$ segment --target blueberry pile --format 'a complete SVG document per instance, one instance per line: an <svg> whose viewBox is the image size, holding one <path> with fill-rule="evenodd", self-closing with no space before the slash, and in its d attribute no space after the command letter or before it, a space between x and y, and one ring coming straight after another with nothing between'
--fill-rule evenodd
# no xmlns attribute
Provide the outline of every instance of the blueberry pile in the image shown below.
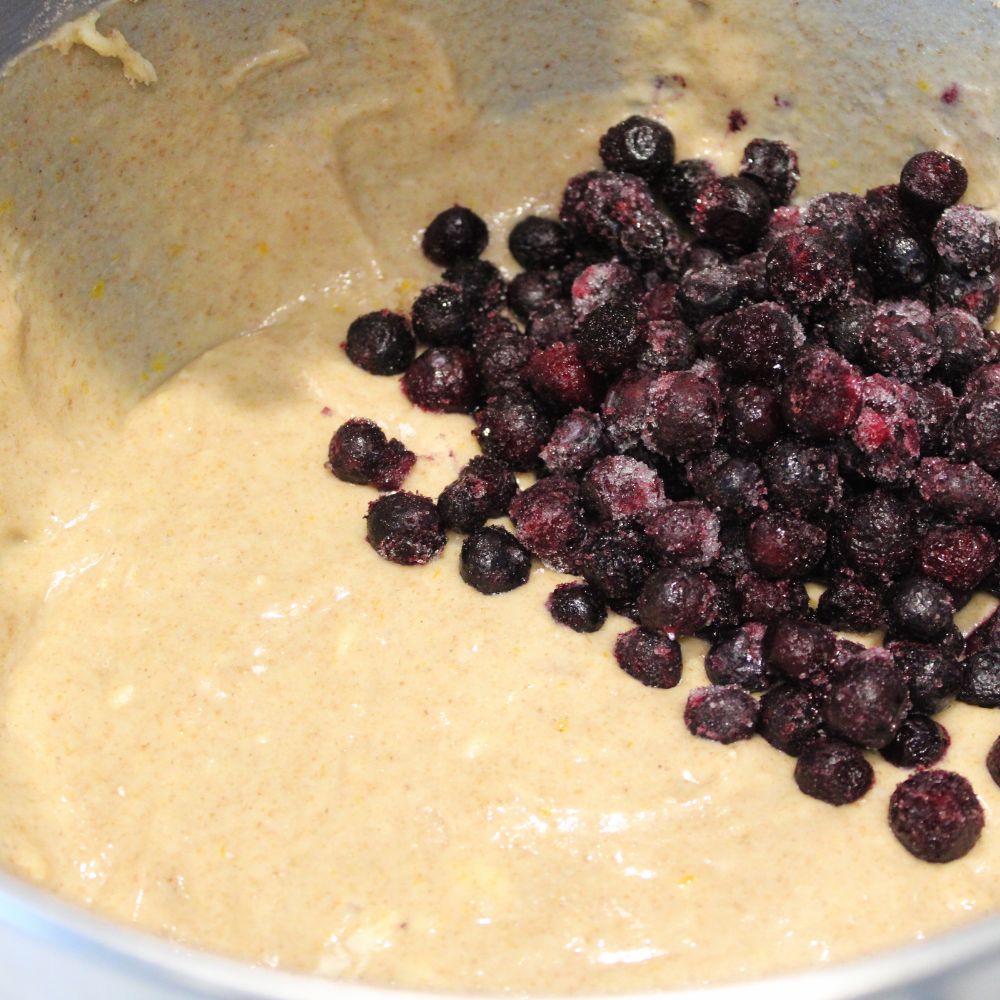
<svg viewBox="0 0 1000 1000"><path fill-rule="evenodd" d="M450 530L463 533L460 576L481 594L501 594L527 582L533 561L583 580L556 588L546 604L555 621L584 633L602 628L609 608L636 623L614 646L621 669L650 687L673 687L681 675L680 636L697 635L712 643L704 666L710 685L691 692L683 716L693 735L729 744L758 734L796 760L795 781L803 792L836 806L856 801L872 786L871 750L898 767L919 769L894 792L889 819L894 834L913 855L929 861L948 861L967 852L978 838L984 813L966 778L933 768L949 747L949 734L933 717L953 700L1000 708L1000 620L988 621L965 642L952 617L977 588L1000 595L1000 334L986 326L1000 299L1000 225L979 209L960 203L968 178L960 161L939 151L919 152L904 165L899 180L858 195L832 192L793 206L799 171L796 153L779 140L751 140L737 176L719 176L709 161L674 159L674 138L663 124L636 115L612 127L599 142L603 169L578 174L565 187L558 219L529 216L513 226L508 248L523 270L509 281L481 255L489 240L486 224L458 205L437 215L423 235L424 255L444 269L441 282L420 291L409 316L383 311L359 317L349 328L345 349L352 362L375 375L400 375L407 399L424 410L470 414L481 452L435 500L399 490L413 457L367 421L351 421L333 437L329 467L341 478L391 490L368 508L368 539L383 557L410 566L438 556ZM867 650L834 632L886 629L885 645ZM808 601L806 581L825 587L816 609ZM535 473L534 485L519 491L517 472ZM988 769L1000 779L1000 740ZM486 523L508 515L515 529Z"/></svg>

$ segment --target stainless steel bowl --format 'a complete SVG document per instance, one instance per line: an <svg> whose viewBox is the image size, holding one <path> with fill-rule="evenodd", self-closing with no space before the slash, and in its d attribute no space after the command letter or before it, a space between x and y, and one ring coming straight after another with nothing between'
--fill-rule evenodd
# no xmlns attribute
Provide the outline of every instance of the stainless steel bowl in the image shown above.
<svg viewBox="0 0 1000 1000"><path fill-rule="evenodd" d="M409 994L270 971L195 951L110 923L0 872L0 1000L209 1000L281 1000L426 998L426 994ZM898 72L907 52L934 53L949 60L966 85L987 89L994 85L990 54L1000 49L1000 10L993 0L888 0L882 4L861 0L799 0L822 20L845 30L816 36L798 32L796 19L789 17L789 43L802 47L840 73L839 103L878 101L892 72ZM673 994L679 1000L786 1000L878 997L884 1000L966 1000L997 995L1000 975L1000 916L981 920L952 933L868 959L744 985ZM94 5L90 0L2 0L0 19L0 64L43 36L57 23ZM992 164L1000 163L1000 109L994 106L985 123L993 143ZM982 133L983 121L956 126ZM560 0L513 0L543 6ZM773 0L793 9L792 0ZM852 135L853 142L864 142L862 133Z"/></svg>

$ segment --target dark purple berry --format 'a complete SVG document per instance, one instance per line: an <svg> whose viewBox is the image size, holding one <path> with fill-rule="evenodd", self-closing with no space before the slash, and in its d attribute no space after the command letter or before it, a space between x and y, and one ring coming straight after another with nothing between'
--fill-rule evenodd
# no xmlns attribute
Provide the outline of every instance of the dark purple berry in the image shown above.
<svg viewBox="0 0 1000 1000"><path fill-rule="evenodd" d="M807 690L791 684L780 684L765 692L759 703L758 728L767 742L782 752L794 757L799 756L805 746L814 740L822 726L822 717L816 696Z"/></svg>
<svg viewBox="0 0 1000 1000"><path fill-rule="evenodd" d="M967 854L979 839L984 823L983 809L970 783L959 774L942 770L928 770L917 772L898 785L890 798L889 823L894 835L911 854L923 861L942 863L955 860Z"/></svg>
<svg viewBox="0 0 1000 1000"><path fill-rule="evenodd" d="M756 700L742 688L737 685L707 686L695 688L689 693L684 712L684 721L691 735L726 744L748 739L752 736L756 727L758 708Z"/></svg>
<svg viewBox="0 0 1000 1000"><path fill-rule="evenodd" d="M459 260L479 257L486 247L488 240L488 232L485 222L469 209L456 205L436 215L425 231L422 240L423 253L432 262L445 268Z"/></svg>
<svg viewBox="0 0 1000 1000"><path fill-rule="evenodd" d="M937 309L953 307L966 311L985 324L992 318L1000 304L1000 276L994 271L988 271L971 275L942 265L932 280L930 291L931 304Z"/></svg>
<svg viewBox="0 0 1000 1000"><path fill-rule="evenodd" d="M718 613L716 585L703 573L666 568L659 571L650 576L644 585L640 594L638 607L641 625L651 631L681 635L692 635L713 623Z"/></svg>
<svg viewBox="0 0 1000 1000"><path fill-rule="evenodd" d="M474 433L484 453L507 464L517 471L531 470L537 465L540 452L551 435L553 424L547 412L533 395L523 390L512 389L493 397L475 413L476 426Z"/></svg>
<svg viewBox="0 0 1000 1000"><path fill-rule="evenodd" d="M616 447L622 451L635 447L639 442L647 414L649 390L655 378L648 373L641 372L633 374L627 374L612 385L600 407L608 435Z"/></svg>
<svg viewBox="0 0 1000 1000"><path fill-rule="evenodd" d="M413 361L415 353L415 341L406 317L386 310L361 315L351 323L348 329L345 348L348 357L355 365L372 374L379 375L393 375L403 373Z"/></svg>
<svg viewBox="0 0 1000 1000"><path fill-rule="evenodd" d="M626 172L649 178L663 174L674 163L674 139L670 130L660 123L647 117L633 115L608 130L601 138L599 148L602 161L608 170Z"/></svg>
<svg viewBox="0 0 1000 1000"><path fill-rule="evenodd" d="M705 658L704 664L707 677L713 685L737 685L751 692L764 691L770 686L774 678L762 655L762 642L766 626L759 623L749 623L724 635L713 643Z"/></svg>
<svg viewBox="0 0 1000 1000"><path fill-rule="evenodd" d="M464 348L458 347L429 348L417 357L402 379L402 388L408 399L422 409L435 412L456 413L470 413L476 405L479 385L478 372L474 356Z"/></svg>
<svg viewBox="0 0 1000 1000"><path fill-rule="evenodd" d="M458 261L442 273L443 282L457 286L460 289L467 304L474 311L489 313L501 308L506 300L507 285L499 269L489 261L476 259Z"/></svg>
<svg viewBox="0 0 1000 1000"><path fill-rule="evenodd" d="M561 282L558 272L550 271L529 270L516 275L511 281L507 290L507 302L511 310L523 320L530 318L539 310L559 300L562 293Z"/></svg>
<svg viewBox="0 0 1000 1000"><path fill-rule="evenodd" d="M962 274L973 276L994 271L1000 264L1000 223L981 210L969 205L962 204L947 208L942 214L933 231L933 243L943 265L947 268Z"/></svg>
<svg viewBox="0 0 1000 1000"><path fill-rule="evenodd" d="M966 393L962 400L952 428L953 455L957 458L974 461L981 467L994 474L1000 473L1000 395L989 392Z"/></svg>
<svg viewBox="0 0 1000 1000"><path fill-rule="evenodd" d="M570 628L576 632L587 633L598 631L606 621L607 613L604 601L600 593L593 587L585 583L565 583L556 587L547 600L546 606L555 621Z"/></svg>
<svg viewBox="0 0 1000 1000"><path fill-rule="evenodd" d="M510 468L502 462L487 456L475 456L463 467L457 479L444 489L437 501L439 514L445 527L465 533L469 533L482 526L486 520L506 515L510 504L518 489L516 478Z"/></svg>
<svg viewBox="0 0 1000 1000"><path fill-rule="evenodd" d="M777 580L770 580L751 574L741 574L735 581L741 621L751 620L768 623L782 616L803 614L808 608L808 594L802 581L789 579Z"/></svg>
<svg viewBox="0 0 1000 1000"><path fill-rule="evenodd" d="M943 584L956 593L965 593L974 590L994 565L997 555L997 546L989 532L978 526L933 527L921 540L919 556L921 570L926 576Z"/></svg>
<svg viewBox="0 0 1000 1000"><path fill-rule="evenodd" d="M992 646L971 655L964 661L962 682L958 695L959 701L986 708L1000 708L1000 646Z"/></svg>
<svg viewBox="0 0 1000 1000"><path fill-rule="evenodd" d="M969 312L956 308L942 308L933 315L934 335L942 352L934 374L959 389L969 374L984 365L994 361L1000 354L1000 341L995 332L986 332L979 320Z"/></svg>
<svg viewBox="0 0 1000 1000"><path fill-rule="evenodd" d="M821 682L826 677L837 654L836 637L832 630L825 626L799 619L782 617L772 622L767 628L762 647L764 660L772 670L786 679L801 682L810 681Z"/></svg>
<svg viewBox="0 0 1000 1000"><path fill-rule="evenodd" d="M578 486L574 480L560 477L552 477L539 481L515 497L510 507L510 514L515 525L518 540L533 554L548 566L561 572L574 572L577 568L588 535L584 510Z"/></svg>
<svg viewBox="0 0 1000 1000"><path fill-rule="evenodd" d="M356 418L347 421L334 433L329 445L328 466L333 475L345 482L362 485L371 484L375 478L381 456L387 444L386 436L379 426L372 421L364 418Z"/></svg>
<svg viewBox="0 0 1000 1000"><path fill-rule="evenodd" d="M565 411L577 407L594 405L599 397L600 386L592 368L584 362L579 346L575 343L556 342L549 347L535 352L522 369L522 374L535 394L555 411Z"/></svg>
<svg viewBox="0 0 1000 1000"><path fill-rule="evenodd" d="M472 314L462 290L457 284L437 284L424 289L413 304L412 315L413 331L419 341L434 346L445 346L466 345L472 333Z"/></svg>
<svg viewBox="0 0 1000 1000"><path fill-rule="evenodd" d="M739 269L729 264L719 263L706 266L689 268L684 274L678 286L676 300L685 320L695 326L712 317L725 313L739 305L744 296L744 279Z"/></svg>
<svg viewBox="0 0 1000 1000"><path fill-rule="evenodd" d="M578 319L582 319L601 307L621 307L629 312L634 323L634 303L641 293L642 284L636 273L626 266L616 261L594 263L581 271L572 283L571 298L573 313Z"/></svg>
<svg viewBox="0 0 1000 1000"><path fill-rule="evenodd" d="M676 162L659 180L659 193L672 212L685 223L690 223L695 204L703 188L717 177L714 166L708 160L690 159Z"/></svg>
<svg viewBox="0 0 1000 1000"><path fill-rule="evenodd" d="M446 541L446 536L433 500L417 494L401 491L381 496L369 505L367 517L367 540L383 558L400 565L424 565L441 553Z"/></svg>
<svg viewBox="0 0 1000 1000"><path fill-rule="evenodd" d="M752 461L736 457L731 457L722 451L714 450L705 455L691 460L687 467L687 479L696 495L710 505L740 520L749 520L767 509L767 493L760 467Z"/></svg>
<svg viewBox="0 0 1000 1000"><path fill-rule="evenodd" d="M763 302L746 306L720 317L711 330L711 343L704 345L719 361L730 376L742 382L749 381L771 383L778 381L783 376L786 363L805 340L801 325L784 307L772 302Z"/></svg>
<svg viewBox="0 0 1000 1000"><path fill-rule="evenodd" d="M557 269L569 262L573 254L573 246L571 237L565 226L559 221L531 215L518 222L510 232L508 243L511 254L520 265L527 270L544 270Z"/></svg>
<svg viewBox="0 0 1000 1000"><path fill-rule="evenodd" d="M929 767L939 762L950 745L950 738L945 728L927 715L912 714L904 720L892 741L880 750L884 759L895 766L903 768Z"/></svg>
<svg viewBox="0 0 1000 1000"><path fill-rule="evenodd" d="M488 397L523 385L522 370L533 353L536 345L507 317L494 313L477 324L473 337L473 351L479 370L483 394Z"/></svg>
<svg viewBox="0 0 1000 1000"><path fill-rule="evenodd" d="M893 656L897 665L906 674L912 703L915 710L930 715L936 714L948 706L955 698L961 686L964 672L956 656L937 645L931 645L901 640L889 642L887 647Z"/></svg>
<svg viewBox="0 0 1000 1000"><path fill-rule="evenodd" d="M881 302L862 332L862 349L866 361L874 370L906 382L911 382L924 377L940 360L940 349L935 336L932 313L924 304L915 300Z"/></svg>
<svg viewBox="0 0 1000 1000"><path fill-rule="evenodd" d="M778 442L767 451L761 463L769 503L774 508L789 511L806 517L823 518L839 508L843 493L843 485L839 472L839 464L835 451L814 447L804 446L790 440Z"/></svg>
<svg viewBox="0 0 1000 1000"><path fill-rule="evenodd" d="M696 357L694 334L681 320L654 320L644 322L639 329L639 335L644 345L638 363L640 369L655 373L684 370L690 368Z"/></svg>
<svg viewBox="0 0 1000 1000"><path fill-rule="evenodd" d="M690 221L695 231L701 238L727 252L745 252L753 248L766 229L770 211L770 204L764 188L754 180L746 177L726 177L716 180L710 180L701 187L694 201Z"/></svg>
<svg viewBox="0 0 1000 1000"><path fill-rule="evenodd" d="M526 550L508 530L497 526L479 527L463 541L460 557L460 575L465 582L480 593L490 595L507 592L527 583L530 574L531 558Z"/></svg>
<svg viewBox="0 0 1000 1000"><path fill-rule="evenodd" d="M766 448L778 437L784 427L777 394L768 387L755 384L747 384L731 388L726 400L726 415L729 432L734 442L743 448L750 450Z"/></svg>
<svg viewBox="0 0 1000 1000"><path fill-rule="evenodd" d="M683 459L710 449L717 438L721 422L721 396L718 386L706 378L694 372L666 372L651 382L647 396L646 422L642 436L644 443L655 452L664 456Z"/></svg>
<svg viewBox="0 0 1000 1000"><path fill-rule="evenodd" d="M881 296L894 297L917 293L933 274L933 252L925 239L907 226L892 224L877 230L869 236L867 267Z"/></svg>
<svg viewBox="0 0 1000 1000"><path fill-rule="evenodd" d="M841 192L831 192L813 198L803 207L802 220L805 226L818 228L846 244L851 254L856 256L863 250L865 243L865 235L861 220L865 203L864 198L858 195Z"/></svg>
<svg viewBox="0 0 1000 1000"><path fill-rule="evenodd" d="M825 721L834 732L860 746L870 749L879 749L887 745L892 739L911 707L906 679L887 648L871 648L858 653L849 662L848 671L832 680L824 711Z"/></svg>
<svg viewBox="0 0 1000 1000"><path fill-rule="evenodd" d="M572 341L576 322L572 304L564 299L541 304L529 317L526 324L527 337L536 349L543 349L561 341L567 342Z"/></svg>
<svg viewBox="0 0 1000 1000"><path fill-rule="evenodd" d="M653 564L648 545L639 529L621 524L615 524L593 532L581 557L581 571L586 580L604 594L608 601L618 604L634 600L638 595L646 578L652 570Z"/></svg>
<svg viewBox="0 0 1000 1000"><path fill-rule="evenodd" d="M577 328L576 337L581 357L591 369L605 375L615 375L635 361L643 346L636 322L636 315L633 308L608 304L599 306L587 314Z"/></svg>
<svg viewBox="0 0 1000 1000"><path fill-rule="evenodd" d="M687 569L703 569L711 565L717 558L720 552L719 532L720 524L718 516L706 505L697 501L666 501L659 512L644 518L645 531L655 550L664 564Z"/></svg>
<svg viewBox="0 0 1000 1000"><path fill-rule="evenodd" d="M390 439L379 456L372 480L372 485L382 491L392 491L400 489L416 462L416 455L408 449L398 439Z"/></svg>
<svg viewBox="0 0 1000 1000"><path fill-rule="evenodd" d="M582 409L575 409L557 423L548 441L539 454L548 471L559 476L581 472L589 467L607 451L603 422L598 414Z"/></svg>
<svg viewBox="0 0 1000 1000"><path fill-rule="evenodd" d="M588 470L581 483L581 491L586 507L598 522L613 522L627 520L646 520L664 507L666 500L662 481L654 469L639 460L623 455L613 455L601 459Z"/></svg>
<svg viewBox="0 0 1000 1000"><path fill-rule="evenodd" d="M751 178L760 183L765 190L773 206L786 205L790 200L799 180L799 167L797 154L786 144L780 141L757 138L752 140L744 149L739 175Z"/></svg>
<svg viewBox="0 0 1000 1000"><path fill-rule="evenodd" d="M1000 787L1000 736L991 746L986 759L987 768L995 783Z"/></svg>
<svg viewBox="0 0 1000 1000"><path fill-rule="evenodd" d="M755 569L764 576L774 579L807 577L819 563L825 552L827 535L824 529L793 514L774 511L763 514L752 523L747 533L747 548Z"/></svg>
<svg viewBox="0 0 1000 1000"><path fill-rule="evenodd" d="M767 264L768 285L772 296L802 313L808 313L820 306L838 301L846 296L852 284L853 273L849 250L846 244L821 229L807 226L784 234L776 239L768 253Z"/></svg>
<svg viewBox="0 0 1000 1000"><path fill-rule="evenodd" d="M841 436L853 425L861 411L863 396L863 379L855 368L832 350L820 347L812 347L802 352L791 370L785 383L783 398L783 412L788 425L797 433L815 440L832 440Z"/></svg>
<svg viewBox="0 0 1000 1000"><path fill-rule="evenodd" d="M937 213L959 201L965 192L968 181L968 175L960 160L939 151L926 151L914 155L903 167L900 180L900 198L907 205L918 212L927 213Z"/></svg>
<svg viewBox="0 0 1000 1000"><path fill-rule="evenodd" d="M875 304L864 300L849 300L848 302L835 306L824 316L820 327L830 347L839 353L847 361L853 364L859 364L864 360L863 341L863 333L875 312Z"/></svg>
<svg viewBox="0 0 1000 1000"><path fill-rule="evenodd" d="M647 631L640 627L618 635L614 649L615 657L620 667L631 676L647 686L659 688L673 688L680 682L682 668L681 646L671 637Z"/></svg>
<svg viewBox="0 0 1000 1000"><path fill-rule="evenodd" d="M951 516L961 523L977 522L992 525L1000 524L1000 483L974 462L958 463L941 458L930 458L922 460L916 474L916 481L921 497L939 512Z"/></svg>
<svg viewBox="0 0 1000 1000"><path fill-rule="evenodd" d="M861 581L849 576L841 576L834 579L820 597L817 611L820 621L834 628L863 633L872 631L885 625L887 621L887 612L880 593L876 590L866 586Z"/></svg>
<svg viewBox="0 0 1000 1000"><path fill-rule="evenodd" d="M955 608L954 600L948 589L941 584L926 577L911 577L896 584L889 593L888 604L890 623L896 630L919 641L932 642L943 637L952 624Z"/></svg>
<svg viewBox="0 0 1000 1000"><path fill-rule="evenodd" d="M916 548L915 525L911 505L896 495L882 491L875 491L860 498L848 513L839 542L846 561L861 573L874 579L887 580L898 578L906 573L911 566Z"/></svg>
<svg viewBox="0 0 1000 1000"><path fill-rule="evenodd" d="M794 772L796 784L803 793L831 805L840 806L855 802L865 795L874 784L874 770L859 748L837 739L819 737L809 742L801 749Z"/></svg>

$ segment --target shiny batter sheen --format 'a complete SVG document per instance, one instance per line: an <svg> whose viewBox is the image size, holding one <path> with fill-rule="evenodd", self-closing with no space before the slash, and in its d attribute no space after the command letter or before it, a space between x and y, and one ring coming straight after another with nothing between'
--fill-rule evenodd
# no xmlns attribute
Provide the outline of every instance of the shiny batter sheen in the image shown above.
<svg viewBox="0 0 1000 1000"><path fill-rule="evenodd" d="M966 157L973 172L986 107L972 94L958 117L903 76L894 98L915 110L839 153L833 123L846 108L817 57L807 73L786 31L812 31L799 6L671 3L530 5L503 23L495 3L371 3L255 3L150 0L100 17L155 67L156 82L130 87L118 62L82 47L33 51L0 82L0 476L0 859L20 874L125 922L259 963L407 986L555 992L635 990L722 981L836 960L919 937L1000 907L1000 797L982 763L1000 725L988 711L958 705L940 716L954 740L944 764L970 775L989 813L983 840L966 858L942 867L914 861L889 834L885 803L901 773L876 760L877 786L862 802L838 810L796 793L790 760L759 739L729 748L691 738L680 719L687 688L704 682L699 642L687 643L684 684L673 691L648 690L618 670L609 651L623 620L587 637L553 625L542 602L559 577L541 570L518 592L484 599L459 581L456 538L433 566L407 570L379 560L364 541L363 516L373 491L340 483L322 468L329 436L347 416L370 415L420 455L408 486L435 496L475 451L467 417L426 415L409 406L394 380L352 369L339 346L354 315L383 305L405 307L434 273L418 253L419 228L456 200L491 220L491 258L508 267L503 234L521 214L552 210L565 177L593 165L599 132L631 110L656 113L675 130L681 156L709 154L729 170L751 134L787 137L802 152L805 191L888 182L914 150L939 144ZM995 207L997 171L982 169L973 199ZM734 105L751 121L739 136L726 131Z"/></svg>

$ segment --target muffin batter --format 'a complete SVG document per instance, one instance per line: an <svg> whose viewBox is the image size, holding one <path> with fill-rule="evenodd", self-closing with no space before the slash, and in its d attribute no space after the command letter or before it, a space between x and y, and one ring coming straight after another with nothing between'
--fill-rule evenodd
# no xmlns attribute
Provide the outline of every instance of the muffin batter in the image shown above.
<svg viewBox="0 0 1000 1000"><path fill-rule="evenodd" d="M795 791L791 761L757 739L730 748L691 738L680 717L687 690L704 682L699 642L686 643L685 681L670 692L645 688L617 669L610 651L622 619L587 637L554 626L542 605L559 576L537 570L526 588L487 600L460 582L455 540L431 568L408 570L379 560L364 541L363 513L374 493L336 481L321 466L331 432L350 416L371 416L421 456L406 487L435 496L475 451L468 418L424 414L406 403L394 378L375 379L350 366L339 347L351 318L379 306L405 307L435 272L419 255L419 230L438 210L459 200L491 221L491 258L506 267L505 232L522 213L551 211L566 177L593 164L597 135L634 109L664 116L684 156L710 155L728 170L751 135L786 137L802 155L805 191L888 182L916 149L938 145L966 159L974 181L968 200L997 207L996 149L975 155L990 109L973 93L953 115L935 97L832 164L829 114L839 99L797 66L768 16L732 4L634 3L597 31L607 4L558 5L497 27L496 4L472 4L458 26L450 3L267 3L153 0L103 15L155 69L157 82L131 88L116 63L78 45L65 56L43 47L17 62L0 85L0 410L4 477L0 494L0 620L6 637L0 698L0 858L18 873L122 921L260 963L403 986L553 992L638 990L729 980L849 957L931 933L1000 907L995 788L982 763L1000 725L990 712L958 704L939 717L954 739L943 765L970 776L989 814L981 843L961 861L934 867L909 857L885 826L886 801L902 773L876 760L876 789L857 804L836 810ZM739 104L750 122L743 134L727 132L727 112Z"/></svg>

